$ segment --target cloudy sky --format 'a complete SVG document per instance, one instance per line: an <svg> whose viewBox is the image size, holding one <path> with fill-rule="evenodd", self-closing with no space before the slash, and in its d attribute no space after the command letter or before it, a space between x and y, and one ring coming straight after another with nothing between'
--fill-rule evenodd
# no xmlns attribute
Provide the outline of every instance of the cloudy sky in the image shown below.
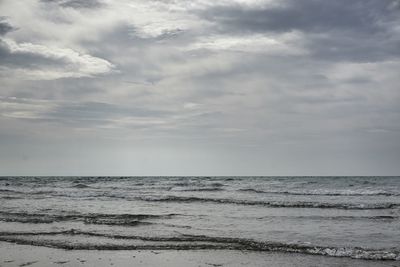
<svg viewBox="0 0 400 267"><path fill-rule="evenodd" d="M0 0L0 175L400 175L400 0L156 0Z"/></svg>

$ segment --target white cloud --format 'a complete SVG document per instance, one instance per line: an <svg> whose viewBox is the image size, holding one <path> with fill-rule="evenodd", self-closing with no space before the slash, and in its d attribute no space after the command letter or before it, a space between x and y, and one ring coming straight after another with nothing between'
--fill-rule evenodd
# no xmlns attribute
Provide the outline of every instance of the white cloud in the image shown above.
<svg viewBox="0 0 400 267"><path fill-rule="evenodd" d="M47 59L58 64L47 64L39 63L36 69L27 68L23 66L13 69L14 74L23 75L19 78L36 79L44 79L42 80L70 77L88 77L109 72L114 68L113 64L104 59L92 56L87 54L83 54L68 48L63 48L47 46L25 42L26 43L18 43L10 39L2 39L3 43L10 54L12 59L12 55L31 55L43 59Z"/></svg>
<svg viewBox="0 0 400 267"><path fill-rule="evenodd" d="M269 36L261 34L257 34L246 36L226 36L222 35L201 37L198 41L187 48L189 50L203 49L216 50L227 50L241 52L259 53L268 54L295 55L303 55L308 53L307 50L301 47L302 37L300 33L287 33L274 36Z"/></svg>

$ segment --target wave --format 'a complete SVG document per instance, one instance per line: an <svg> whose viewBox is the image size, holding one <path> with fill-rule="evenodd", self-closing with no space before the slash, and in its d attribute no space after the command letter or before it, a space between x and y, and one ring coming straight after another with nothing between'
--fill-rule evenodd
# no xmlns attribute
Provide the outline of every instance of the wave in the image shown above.
<svg viewBox="0 0 400 267"><path fill-rule="evenodd" d="M197 250L201 249L254 251L265 252L277 252L298 253L327 256L340 257L346 257L358 259L373 260L400 260L400 252L392 249L373 249L358 247L341 247L325 246L306 244L263 241L257 241L252 239L220 237L216 237L201 235L183 235L170 237L130 236L90 232L72 229L67 231L47 232L0 232L0 241L13 243L57 248L61 249L98 250ZM71 236L95 237L112 239L114 243L106 242L96 243L92 241L92 243L84 242L86 243L73 242ZM120 243L115 243L116 240L123 240L142 241L138 244ZM45 240L46 236L61 236L67 237L64 241L57 238L57 240Z"/></svg>
<svg viewBox="0 0 400 267"><path fill-rule="evenodd" d="M285 191L267 191L256 189L250 188L247 188L243 189L239 189L236 191L247 192L266 194L273 194L294 195L301 195L308 196L306 195L317 196L399 196L400 194L380 191L375 191L353 192L345 192L347 191L339 192L307 192Z"/></svg>
<svg viewBox="0 0 400 267"><path fill-rule="evenodd" d="M0 189L0 193L6 192L5 193L11 192L12 193L16 191L9 189Z"/></svg>
<svg viewBox="0 0 400 267"><path fill-rule="evenodd" d="M86 188L90 188L90 186L85 184L79 183L78 184L71 186L74 188L80 188L81 189Z"/></svg>
<svg viewBox="0 0 400 267"><path fill-rule="evenodd" d="M224 189L217 187L203 187L205 188L199 187L201 188L187 188L176 190L176 191L193 192L208 192L219 191L223 191Z"/></svg>
<svg viewBox="0 0 400 267"><path fill-rule="evenodd" d="M242 200L234 199L212 198L191 197L173 196L168 196L164 197L140 197L134 198L141 201L156 202L165 202L188 203L196 202L207 203L230 204L242 205L246 205L263 206L274 208L312 208L335 209L361 210L380 209L391 209L400 206L400 203L370 203L366 204L362 203L335 203L313 202L296 202L274 201L260 201Z"/></svg>
<svg viewBox="0 0 400 267"><path fill-rule="evenodd" d="M383 221L392 222L400 219L400 216L385 215L371 216L320 216L316 215L304 216L288 216L282 215L284 216L268 216L258 217L255 219L260 220L267 220L277 218L281 219L310 220L336 220L340 221L347 220L351 221L358 220L373 220L378 221L376 220Z"/></svg>
<svg viewBox="0 0 400 267"><path fill-rule="evenodd" d="M0 196L0 199L10 200L19 199L24 199L24 197L18 196Z"/></svg>
<svg viewBox="0 0 400 267"><path fill-rule="evenodd" d="M78 221L82 222L86 224L94 224L129 226L147 225L153 223L144 220L155 219L168 219L179 214L164 214L160 215L150 214L98 214L94 213L88 214L68 214L64 215L50 214L29 214L31 213L6 212L0 211L0 221L9 222L29 223L34 224L39 224L41 223L46 224L58 222L73 221Z"/></svg>
<svg viewBox="0 0 400 267"><path fill-rule="evenodd" d="M36 191L32 190L25 190L5 189L0 189L0 194L2 193L9 194L5 196L1 196L0 198L13 197L18 197L16 196L12 196L15 195L23 195L24 197L28 195L51 195L56 193L56 191L52 190L40 190Z"/></svg>
<svg viewBox="0 0 400 267"><path fill-rule="evenodd" d="M198 181L181 181L173 183L173 186L185 187L190 186L196 186L213 187L221 187L225 186L225 184L217 182L209 183L202 183Z"/></svg>
<svg viewBox="0 0 400 267"><path fill-rule="evenodd" d="M47 195L52 194L57 192L52 190L47 190L31 191L21 191L13 190L9 190L10 193L18 194L29 195L43 195L41 194Z"/></svg>

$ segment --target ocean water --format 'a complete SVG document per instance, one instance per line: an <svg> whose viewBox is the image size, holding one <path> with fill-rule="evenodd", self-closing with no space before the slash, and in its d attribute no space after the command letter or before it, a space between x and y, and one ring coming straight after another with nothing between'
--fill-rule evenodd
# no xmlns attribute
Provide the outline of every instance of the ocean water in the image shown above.
<svg viewBox="0 0 400 267"><path fill-rule="evenodd" d="M400 177L0 177L0 241L65 249L128 250L175 250L222 249L258 251L262 253L272 251L374 260L400 260Z"/></svg>

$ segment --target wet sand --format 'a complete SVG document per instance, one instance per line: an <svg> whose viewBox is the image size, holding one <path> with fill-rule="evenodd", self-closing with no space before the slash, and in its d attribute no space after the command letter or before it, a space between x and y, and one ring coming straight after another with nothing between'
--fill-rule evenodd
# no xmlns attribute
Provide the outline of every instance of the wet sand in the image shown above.
<svg viewBox="0 0 400 267"><path fill-rule="evenodd" d="M173 267L200 266L205 267L234 266L278 266L282 267L297 266L303 267L322 266L345 266L382 267L380 266L400 267L400 262L392 261L375 261L333 257L329 257L288 253L251 252L222 250L215 251L211 250L179 251L174 250L154 251L124 251L66 250L25 245L12 244L4 242L0 242L0 266L8 267L15 266L21 267L26 266L39 266L43 267L52 266L74 267L79 266L144 266L148 267L157 266Z"/></svg>

